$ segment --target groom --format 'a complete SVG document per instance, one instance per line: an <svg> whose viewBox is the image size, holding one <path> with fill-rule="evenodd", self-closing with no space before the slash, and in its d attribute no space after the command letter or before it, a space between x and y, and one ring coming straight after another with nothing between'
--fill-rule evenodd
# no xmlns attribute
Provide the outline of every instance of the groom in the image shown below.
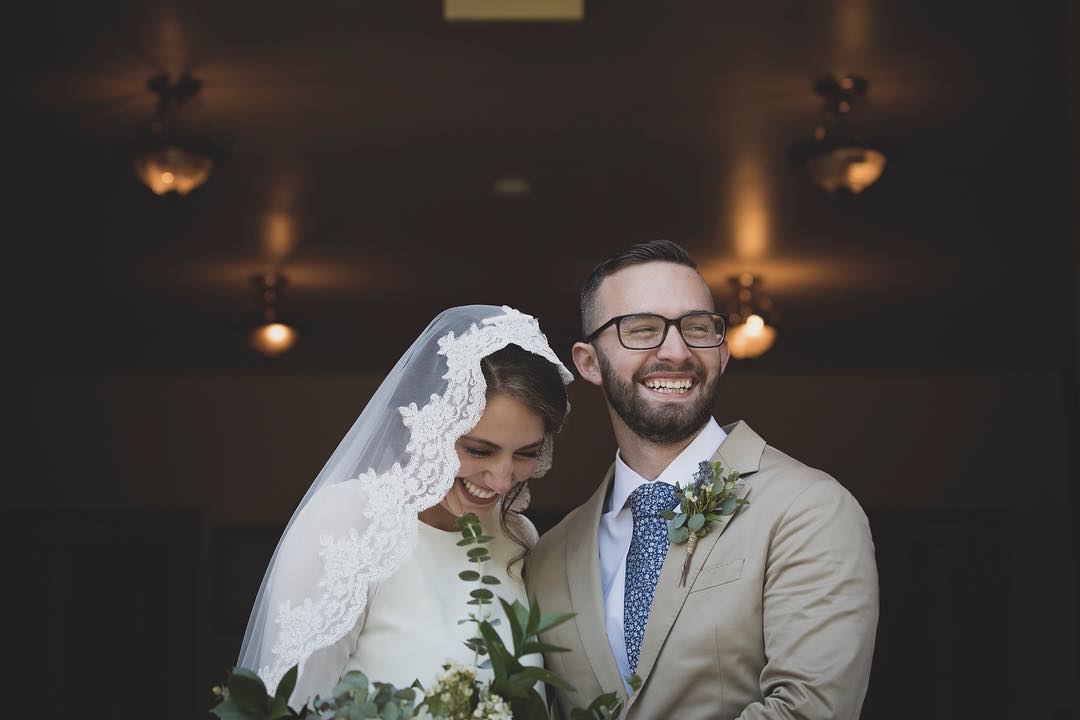
<svg viewBox="0 0 1080 720"><path fill-rule="evenodd" d="M831 477L779 452L741 421L721 428L709 411L728 358L722 316L714 315L714 299L691 258L675 243L658 241L635 245L598 264L584 285L581 303L584 341L573 345L573 359L583 379L603 389L619 450L613 464L590 499L542 537L529 563L529 588L545 612L574 612L575 617L541 637L543 641L572 651L545 655L547 666L575 686L575 693L559 691L558 702L563 716L602 692L618 692L627 718L858 718L867 686L878 615L878 587L873 545L866 517L855 499ZM685 486L706 459L740 473L743 481L735 491L749 503L713 522L693 553L685 586L680 581L688 543L669 545L662 512L678 505L673 485Z"/></svg>

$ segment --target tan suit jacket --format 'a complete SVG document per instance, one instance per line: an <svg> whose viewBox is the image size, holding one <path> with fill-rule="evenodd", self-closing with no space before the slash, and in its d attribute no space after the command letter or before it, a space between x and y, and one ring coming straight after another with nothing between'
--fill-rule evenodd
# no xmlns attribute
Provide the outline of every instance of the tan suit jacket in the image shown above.
<svg viewBox="0 0 1080 720"><path fill-rule="evenodd" d="M724 427L728 435L712 458L740 471L746 482L741 491L749 502L734 515L715 522L696 550L685 588L678 584L686 545L670 547L658 581L638 662L639 689L628 698L605 632L597 534L599 521L613 478L613 467L591 498L540 539L528 564L529 588L544 613L573 612L577 616L542 636L543 641L572 651L545 655L546 665L576 687L576 693L558 692L559 712L567 718L572 707L584 707L599 693L616 691L623 700L624 718L858 718L867 687L878 617L878 581L871 534L864 512L849 492L827 474L808 467L769 446L744 422Z"/></svg>

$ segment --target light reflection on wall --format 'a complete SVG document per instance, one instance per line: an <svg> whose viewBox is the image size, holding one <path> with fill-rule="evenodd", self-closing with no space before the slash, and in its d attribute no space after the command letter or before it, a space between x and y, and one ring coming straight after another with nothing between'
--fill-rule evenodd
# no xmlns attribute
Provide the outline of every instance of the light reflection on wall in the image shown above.
<svg viewBox="0 0 1080 720"><path fill-rule="evenodd" d="M762 259L768 250L770 225L764 179L760 164L753 156L746 156L739 163L736 169L733 185L734 198L733 207L735 256L740 260L749 261Z"/></svg>
<svg viewBox="0 0 1080 720"><path fill-rule="evenodd" d="M297 244L297 223L295 218L292 214L280 211L270 213L264 217L261 238L261 244L267 260L276 265L284 263L292 253Z"/></svg>
<svg viewBox="0 0 1080 720"><path fill-rule="evenodd" d="M870 38L870 13L867 0L836 0L834 48L841 57L836 58L845 63L861 62L865 59L856 55L861 52L868 49Z"/></svg>

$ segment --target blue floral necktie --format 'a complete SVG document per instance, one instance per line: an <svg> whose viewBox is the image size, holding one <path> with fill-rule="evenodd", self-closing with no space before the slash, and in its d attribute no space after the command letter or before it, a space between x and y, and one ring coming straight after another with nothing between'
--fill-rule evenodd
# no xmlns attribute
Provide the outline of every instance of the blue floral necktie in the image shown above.
<svg viewBox="0 0 1080 720"><path fill-rule="evenodd" d="M624 636L630 673L635 673L655 589L668 549L666 522L661 516L661 512L672 509L676 503L674 486L660 481L641 485L630 494L629 503L633 517L633 532L626 562L624 602Z"/></svg>

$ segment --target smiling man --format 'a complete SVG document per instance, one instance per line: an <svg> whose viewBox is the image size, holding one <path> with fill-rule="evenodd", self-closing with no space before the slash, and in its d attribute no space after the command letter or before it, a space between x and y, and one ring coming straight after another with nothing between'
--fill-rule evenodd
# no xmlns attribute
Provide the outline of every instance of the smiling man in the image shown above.
<svg viewBox="0 0 1080 720"><path fill-rule="evenodd" d="M602 692L618 692L627 718L858 718L867 686L878 616L878 588L873 546L865 514L852 496L832 478L777 451L741 421L721 428L711 413L718 382L727 364L726 325L692 259L675 243L656 241L631 247L598 264L584 285L581 301L584 340L573 346L573 359L583 379L602 388L619 448L612 466L592 497L540 540L529 563L529 587L545 612L574 612L574 619L551 630L542 640L573 651L546 654L547 665L575 686L576 692L558 691L562 715ZM663 513L680 505L674 485L688 486L703 461L719 462L725 474L735 469L742 478L734 491L746 504L710 522L685 567L689 543L670 546Z"/></svg>

